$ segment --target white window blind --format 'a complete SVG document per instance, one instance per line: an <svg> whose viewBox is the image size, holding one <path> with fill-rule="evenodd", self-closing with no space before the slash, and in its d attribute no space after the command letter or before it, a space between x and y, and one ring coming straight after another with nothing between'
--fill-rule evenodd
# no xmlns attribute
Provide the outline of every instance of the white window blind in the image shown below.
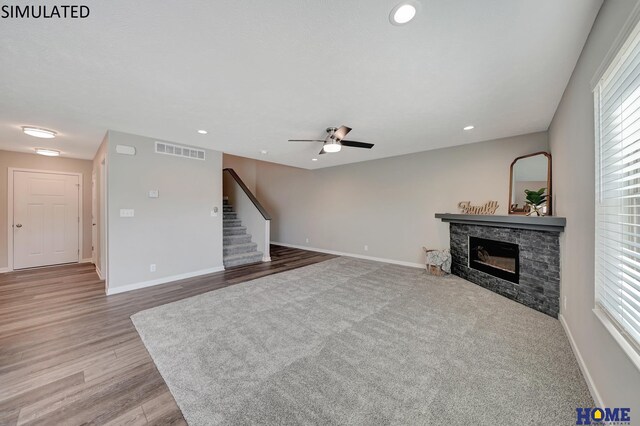
<svg viewBox="0 0 640 426"><path fill-rule="evenodd" d="M632 32L594 90L596 134L596 257L595 261L596 302L612 319L624 336L639 348L640 342L640 32L637 26Z"/></svg>

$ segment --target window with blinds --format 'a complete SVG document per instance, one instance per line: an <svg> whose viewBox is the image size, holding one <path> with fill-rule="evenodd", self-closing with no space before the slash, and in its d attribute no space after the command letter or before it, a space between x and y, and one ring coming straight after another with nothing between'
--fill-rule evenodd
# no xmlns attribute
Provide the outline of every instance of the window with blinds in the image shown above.
<svg viewBox="0 0 640 426"><path fill-rule="evenodd" d="M596 299L598 307L605 311L625 337L638 349L640 344L640 32L637 26L610 65L594 90L596 134L596 257L595 267Z"/></svg>

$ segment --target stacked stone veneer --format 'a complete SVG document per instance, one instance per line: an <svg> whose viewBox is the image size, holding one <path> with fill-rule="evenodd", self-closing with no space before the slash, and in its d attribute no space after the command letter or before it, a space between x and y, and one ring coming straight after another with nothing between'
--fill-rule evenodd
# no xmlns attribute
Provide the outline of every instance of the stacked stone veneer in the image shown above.
<svg viewBox="0 0 640 426"><path fill-rule="evenodd" d="M560 270L559 233L555 232L510 228L450 223L450 239L452 259L452 273L465 279L534 309L557 318L559 311L559 294ZM468 260L469 236L513 243L519 245L519 283L514 283L478 270L470 268Z"/></svg>

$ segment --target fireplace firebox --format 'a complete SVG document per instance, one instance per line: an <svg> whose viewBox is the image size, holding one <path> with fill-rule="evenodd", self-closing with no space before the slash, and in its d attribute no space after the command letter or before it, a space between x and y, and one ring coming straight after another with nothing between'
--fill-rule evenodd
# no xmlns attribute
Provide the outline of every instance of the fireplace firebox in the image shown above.
<svg viewBox="0 0 640 426"><path fill-rule="evenodd" d="M517 244L469 236L469 252L468 266L472 268L509 281L515 283L519 283L519 248Z"/></svg>

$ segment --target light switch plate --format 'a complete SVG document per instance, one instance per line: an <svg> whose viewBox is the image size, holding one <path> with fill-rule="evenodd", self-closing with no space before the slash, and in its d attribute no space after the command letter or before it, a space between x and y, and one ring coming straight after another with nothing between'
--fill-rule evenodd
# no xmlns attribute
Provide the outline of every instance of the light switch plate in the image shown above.
<svg viewBox="0 0 640 426"><path fill-rule="evenodd" d="M149 190L148 195L149 198L159 198L159 192L156 188L156 190Z"/></svg>
<svg viewBox="0 0 640 426"><path fill-rule="evenodd" d="M134 209L120 209L120 217L134 217Z"/></svg>

